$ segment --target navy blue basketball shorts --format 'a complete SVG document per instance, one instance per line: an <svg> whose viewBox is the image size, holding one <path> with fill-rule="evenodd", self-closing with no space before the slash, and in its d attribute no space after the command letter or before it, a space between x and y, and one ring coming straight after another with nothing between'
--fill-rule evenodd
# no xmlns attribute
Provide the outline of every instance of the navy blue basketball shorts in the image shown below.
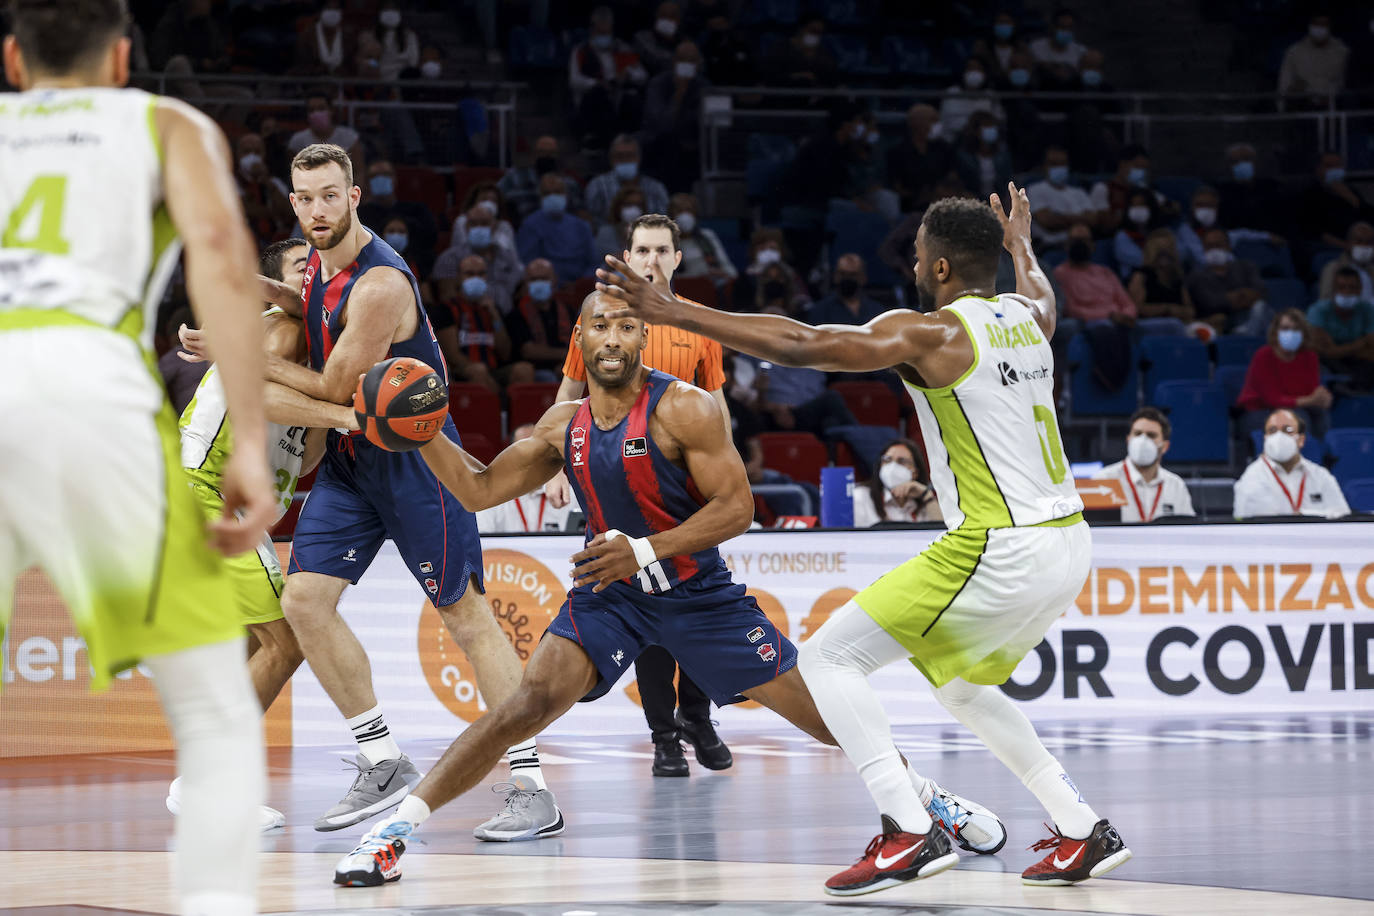
<svg viewBox="0 0 1374 916"><path fill-rule="evenodd" d="M796 665L797 649L767 618L757 604L723 567L719 571L703 572L661 595L648 594L619 581L597 594L590 587L574 588L546 631L578 643L594 663L601 677L584 702L604 696L647 646L658 645L668 650L686 673L719 707L744 700L742 692L770 681Z"/></svg>
<svg viewBox="0 0 1374 916"><path fill-rule="evenodd" d="M476 575L479 589L484 586L480 542L474 515L464 509L455 496L445 490L417 452L390 452L373 445L361 437L333 433L297 523L288 571L320 573L357 583L386 539L391 538L414 578L437 608L454 604L463 594L472 575ZM446 420L443 433L456 443L459 439L451 417Z"/></svg>

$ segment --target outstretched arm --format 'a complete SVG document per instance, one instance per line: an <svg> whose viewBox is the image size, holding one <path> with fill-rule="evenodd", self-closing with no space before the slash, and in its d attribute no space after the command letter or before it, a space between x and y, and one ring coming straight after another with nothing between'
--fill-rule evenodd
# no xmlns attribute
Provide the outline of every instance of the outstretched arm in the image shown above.
<svg viewBox="0 0 1374 916"><path fill-rule="evenodd" d="M753 499L744 465L732 443L715 399L708 393L679 382L662 399L653 415L659 426L678 443L687 470L705 502L696 512L672 529L645 537L656 559L690 554L717 545L747 530L753 518ZM600 591L614 582L632 575L642 567L628 538L618 537L608 541L600 534L585 549L573 556L575 585L594 584L593 591Z"/></svg>
<svg viewBox="0 0 1374 916"><path fill-rule="evenodd" d="M533 490L553 477L563 467L562 438L578 404L559 402L546 411L530 437L516 442L497 455L490 465L486 465L441 434L420 448L419 453L444 486L456 496L465 509L474 512L501 504Z"/></svg>
<svg viewBox="0 0 1374 916"><path fill-rule="evenodd" d="M1004 231L1004 246L1012 257L1017 281L1017 293L1028 301L1039 325L1047 338L1053 335L1057 320L1057 308L1053 288L1034 255L1031 236L1031 211L1026 192L1009 182L1008 191L1011 207L1010 216L1005 212L999 195L991 194L989 201L994 213L998 216Z"/></svg>

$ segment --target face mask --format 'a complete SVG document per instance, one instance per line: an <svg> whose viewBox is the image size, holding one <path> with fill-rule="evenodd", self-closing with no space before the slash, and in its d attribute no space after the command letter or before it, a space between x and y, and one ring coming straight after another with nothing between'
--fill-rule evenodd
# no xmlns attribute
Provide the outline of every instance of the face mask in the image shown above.
<svg viewBox="0 0 1374 916"><path fill-rule="evenodd" d="M488 199L477 202L476 206L481 207L494 217L497 216L499 209L498 204L492 200Z"/></svg>
<svg viewBox="0 0 1374 916"><path fill-rule="evenodd" d="M536 174L540 176L557 170L557 158L549 156L542 156L536 158L533 163Z"/></svg>
<svg viewBox="0 0 1374 916"><path fill-rule="evenodd" d="M989 144L996 144L999 134L999 127L992 125L983 127L980 131L980 137L983 142Z"/></svg>
<svg viewBox="0 0 1374 916"><path fill-rule="evenodd" d="M774 279L765 282L762 288L762 292L765 300L772 300L781 299L785 297L787 293L787 286L783 281Z"/></svg>
<svg viewBox="0 0 1374 916"><path fill-rule="evenodd" d="M421 74L424 78L431 79L437 79L441 74L442 70L442 66L439 61L426 61L420 66Z"/></svg>
<svg viewBox="0 0 1374 916"><path fill-rule="evenodd" d="M858 292L860 287L857 279L850 276L846 276L838 279L836 285L837 291L842 298L853 298Z"/></svg>
<svg viewBox="0 0 1374 916"><path fill-rule="evenodd" d="M369 189L374 196L383 197L390 196L394 190L394 181L392 176L380 174L371 178L369 182Z"/></svg>
<svg viewBox="0 0 1374 916"><path fill-rule="evenodd" d="M681 232L689 234L695 230L696 226L696 216L689 211L684 211L675 218Z"/></svg>
<svg viewBox="0 0 1374 916"><path fill-rule="evenodd" d="M1103 81L1103 75L1099 70L1084 70L1081 74L1081 80L1084 85L1090 87L1096 87L1101 85Z"/></svg>
<svg viewBox="0 0 1374 916"><path fill-rule="evenodd" d="M471 300L479 299L486 294L488 287L487 281L483 277L477 276L465 278L461 286L465 297Z"/></svg>
<svg viewBox="0 0 1374 916"><path fill-rule="evenodd" d="M781 254L779 250L771 248L766 248L758 251L755 258L757 264L761 265L767 265L781 261Z"/></svg>
<svg viewBox="0 0 1374 916"><path fill-rule="evenodd" d="M639 218L643 212L642 208L634 205L630 205L621 207L620 214L621 221L628 224Z"/></svg>
<svg viewBox="0 0 1374 916"><path fill-rule="evenodd" d="M1362 245L1357 245L1351 247L1351 259L1358 263L1365 264L1374 259L1374 246Z"/></svg>
<svg viewBox="0 0 1374 916"><path fill-rule="evenodd" d="M890 491L903 484L910 482L913 478L912 470L894 461L883 462L880 467L878 476L884 488Z"/></svg>
<svg viewBox="0 0 1374 916"><path fill-rule="evenodd" d="M1263 449L1265 454L1271 461L1281 464L1288 462L1298 453L1298 446L1295 438L1287 433L1277 432L1265 436Z"/></svg>
<svg viewBox="0 0 1374 916"><path fill-rule="evenodd" d="M944 131L942 123L938 121L932 124L927 135L928 139L933 140L940 139L943 135Z"/></svg>
<svg viewBox="0 0 1374 916"><path fill-rule="evenodd" d="M697 67L695 63L685 62L676 62L674 69L675 75L680 78L689 80L695 78L697 71Z"/></svg>
<svg viewBox="0 0 1374 916"><path fill-rule="evenodd" d="M984 84L987 76L981 71L973 70L964 72L963 81L965 86L970 89L980 89Z"/></svg>
<svg viewBox="0 0 1374 916"><path fill-rule="evenodd" d="M468 226L467 239L470 247L478 249L484 249L490 246L492 241L492 230L490 226L483 225L481 226Z"/></svg>
<svg viewBox="0 0 1374 916"><path fill-rule="evenodd" d="M820 43L820 35L815 33L806 33L802 38L802 45L808 48L816 48Z"/></svg>
<svg viewBox="0 0 1374 916"><path fill-rule="evenodd" d="M1301 348L1303 341L1303 332L1298 329L1280 329L1276 336L1279 347L1284 350L1290 352L1295 352Z"/></svg>
<svg viewBox="0 0 1374 916"><path fill-rule="evenodd" d="M1070 29L1058 29L1055 34L1055 38L1058 44L1065 46L1072 44L1074 37L1074 32Z"/></svg>
<svg viewBox="0 0 1374 916"><path fill-rule="evenodd" d="M1143 225L1147 223L1150 217L1150 211L1148 207L1136 205L1129 208L1127 212L1128 219L1135 225Z"/></svg>
<svg viewBox="0 0 1374 916"><path fill-rule="evenodd" d="M1314 25L1309 28L1309 36L1315 41L1320 43L1326 41L1330 36L1330 31L1328 27L1324 26L1318 26Z"/></svg>
<svg viewBox="0 0 1374 916"><path fill-rule="evenodd" d="M861 141L865 138L867 131L866 125L862 124L856 124L853 128L851 138L856 141Z"/></svg>
<svg viewBox="0 0 1374 916"><path fill-rule="evenodd" d="M1231 164L1231 171L1234 179L1238 181L1247 181L1252 179L1254 175L1254 162L1247 160L1243 160Z"/></svg>
<svg viewBox="0 0 1374 916"><path fill-rule="evenodd" d="M1090 260L1093 250L1092 246L1088 241L1081 239L1075 239L1068 245L1068 254L1069 260L1078 263L1084 263Z"/></svg>
<svg viewBox="0 0 1374 916"><path fill-rule="evenodd" d="M874 129L867 132L865 139L870 146L877 146L881 141L881 134L875 129Z"/></svg>
<svg viewBox="0 0 1374 916"><path fill-rule="evenodd" d="M1030 72L1023 68L1016 68L1009 72L1008 77L1011 85L1018 88L1022 88L1028 85L1030 81Z"/></svg>
<svg viewBox="0 0 1374 916"><path fill-rule="evenodd" d="M393 249L399 253L404 253L408 244L408 234L403 232L385 233L385 240Z"/></svg>
<svg viewBox="0 0 1374 916"><path fill-rule="evenodd" d="M1205 250L1203 254L1203 262L1209 266L1219 267L1228 265L1233 259L1233 254L1226 249L1214 248Z"/></svg>
<svg viewBox="0 0 1374 916"><path fill-rule="evenodd" d="M1198 207L1193 210L1195 221L1203 227L1210 227L1215 224L1217 213L1216 207Z"/></svg>
<svg viewBox="0 0 1374 916"><path fill-rule="evenodd" d="M244 174L250 174L258 165L262 164L263 160L261 156L255 153L248 153L241 157L239 161L240 168Z"/></svg>
<svg viewBox="0 0 1374 916"><path fill-rule="evenodd" d="M528 291L530 296L533 300L541 302L547 301L552 297L553 286L552 282L548 280L531 280L528 284Z"/></svg>
<svg viewBox="0 0 1374 916"><path fill-rule="evenodd" d="M1059 165L1061 166L1052 166L1047 169L1047 177L1051 184L1058 186L1067 184L1070 174L1068 166Z"/></svg>
<svg viewBox="0 0 1374 916"><path fill-rule="evenodd" d="M566 195L560 194L551 194L542 198L541 202L541 206L544 211L552 213L561 213L566 209L567 201Z"/></svg>
<svg viewBox="0 0 1374 916"><path fill-rule="evenodd" d="M677 31L678 26L675 20L665 18L661 18L655 21L655 30L660 34L666 38L671 38Z"/></svg>
<svg viewBox="0 0 1374 916"><path fill-rule="evenodd" d="M1015 25L1011 23L995 23L993 29L994 36L1001 41L1007 41L1013 36L1015 29Z"/></svg>
<svg viewBox="0 0 1374 916"><path fill-rule="evenodd" d="M379 15L379 23L385 28L390 29L394 29L399 26L401 19L401 15L400 11L392 9L382 11Z"/></svg>
<svg viewBox="0 0 1374 916"><path fill-rule="evenodd" d="M625 181L634 180L638 174L639 162L621 162L614 165L614 171L620 180Z"/></svg>
<svg viewBox="0 0 1374 916"><path fill-rule="evenodd" d="M1343 182L1345 178L1345 169L1342 167L1335 167L1327 170L1324 177L1326 183L1331 184Z"/></svg>
<svg viewBox="0 0 1374 916"><path fill-rule="evenodd" d="M1144 187L1147 183L1148 173L1146 169L1138 167L1133 167L1128 172L1127 181L1131 186L1140 187Z"/></svg>
<svg viewBox="0 0 1374 916"><path fill-rule="evenodd" d="M598 34L592 36L589 40L590 44L595 48L599 50L605 50L611 47L613 39L612 34Z"/></svg>
<svg viewBox="0 0 1374 916"><path fill-rule="evenodd" d="M341 22L342 16L341 10L335 9L326 9L320 13L320 23L328 28L337 28Z"/></svg>
<svg viewBox="0 0 1374 916"><path fill-rule="evenodd" d="M1127 451L1129 460L1139 468L1145 468L1153 465L1158 457L1158 447L1152 439L1144 435L1135 435L1128 440L1128 447Z"/></svg>
<svg viewBox="0 0 1374 916"><path fill-rule="evenodd" d="M307 120L310 127L317 132L323 132L329 130L332 124L332 118L331 114L327 109L308 112Z"/></svg>
<svg viewBox="0 0 1374 916"><path fill-rule="evenodd" d="M1359 297L1355 295L1341 295L1339 294L1334 296L1333 301L1338 308L1345 310L1350 310L1358 303Z"/></svg>

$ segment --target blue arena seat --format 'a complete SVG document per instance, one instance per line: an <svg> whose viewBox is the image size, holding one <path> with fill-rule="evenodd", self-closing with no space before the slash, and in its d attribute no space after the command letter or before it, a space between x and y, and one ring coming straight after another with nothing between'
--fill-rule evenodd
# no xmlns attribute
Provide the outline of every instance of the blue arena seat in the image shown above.
<svg viewBox="0 0 1374 916"><path fill-rule="evenodd" d="M1345 481L1341 485L1343 493L1353 512L1374 513L1374 477L1368 478L1357 478Z"/></svg>
<svg viewBox="0 0 1374 916"><path fill-rule="evenodd" d="M1264 338L1256 336L1235 334L1237 335L1224 335L1216 338L1213 345L1216 352L1216 363L1219 368L1225 366L1237 366L1248 367L1255 353L1265 342Z"/></svg>
<svg viewBox="0 0 1374 916"><path fill-rule="evenodd" d="M1224 393L1219 383L1204 381L1167 381L1159 384L1154 404L1167 412L1173 427L1168 457L1171 462L1228 462L1230 458L1229 413Z"/></svg>
<svg viewBox="0 0 1374 916"><path fill-rule="evenodd" d="M1330 423L1333 428L1364 427L1374 427L1374 396L1342 396L1337 400L1330 413Z"/></svg>
<svg viewBox="0 0 1374 916"><path fill-rule="evenodd" d="M878 250L891 228L887 219L878 213L862 211L850 207L833 209L826 216L825 229L830 238L830 262L832 267L841 255L852 252L858 254L864 259L869 284L875 286L892 286L898 284L899 279L893 270L878 257Z"/></svg>
<svg viewBox="0 0 1374 916"><path fill-rule="evenodd" d="M1243 389L1245 379L1248 369L1246 365L1226 365L1217 367L1214 377L1215 381L1221 385L1228 405L1234 405Z"/></svg>
<svg viewBox="0 0 1374 916"><path fill-rule="evenodd" d="M566 66L567 56L561 46L557 37L549 30L535 26L519 26L511 30L509 46L509 60L512 71L547 70L561 69Z"/></svg>
<svg viewBox="0 0 1374 916"><path fill-rule="evenodd" d="M1305 312L1310 303L1307 285L1299 279L1278 277L1264 279L1267 290L1267 301L1276 312L1288 308L1296 308Z"/></svg>
<svg viewBox="0 0 1374 916"><path fill-rule="evenodd" d="M1145 337L1141 342L1142 362L1145 368L1144 382L1145 402L1152 404L1156 402L1155 393L1161 382L1179 380L1206 381L1210 374L1210 365L1205 344L1193 337L1167 336Z"/></svg>
<svg viewBox="0 0 1374 916"><path fill-rule="evenodd" d="M1296 276L1289 247L1285 245L1276 245L1261 241L1241 241L1234 247L1234 253L1237 259L1249 260L1255 263L1264 277L1285 278L1292 278Z"/></svg>
<svg viewBox="0 0 1374 916"><path fill-rule="evenodd" d="M1108 391L1094 376L1094 355L1086 337L1079 333L1070 342L1068 350L1068 361L1071 368L1069 379L1073 416L1129 416L1138 406L1137 392L1139 372L1139 344L1134 344L1127 377L1118 391Z"/></svg>
<svg viewBox="0 0 1374 916"><path fill-rule="evenodd" d="M1327 445L1336 460L1332 470L1338 480L1342 482L1359 478L1374 477L1374 428L1364 427L1331 430L1327 436Z"/></svg>
<svg viewBox="0 0 1374 916"><path fill-rule="evenodd" d="M935 78L949 75L948 69L933 55L929 46L918 38L899 35L889 35L883 38L881 47L883 58L890 72L900 75Z"/></svg>
<svg viewBox="0 0 1374 916"><path fill-rule="evenodd" d="M799 0L752 0L742 18L745 24L792 25L797 23L800 10Z"/></svg>

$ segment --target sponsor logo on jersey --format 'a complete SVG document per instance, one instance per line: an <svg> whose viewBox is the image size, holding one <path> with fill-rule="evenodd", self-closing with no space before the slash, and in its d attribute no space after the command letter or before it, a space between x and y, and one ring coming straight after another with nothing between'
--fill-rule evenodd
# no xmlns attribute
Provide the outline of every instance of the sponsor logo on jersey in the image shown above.
<svg viewBox="0 0 1374 916"><path fill-rule="evenodd" d="M574 448L580 449L585 445L586 437L586 428L579 426L573 428L570 435L570 441Z"/></svg>
<svg viewBox="0 0 1374 916"><path fill-rule="evenodd" d="M1022 381L1042 380L1051 377L1051 368L1043 366L1037 369L1024 369L1018 370L1005 361L998 363L999 375L1003 386L1010 386Z"/></svg>
<svg viewBox="0 0 1374 916"><path fill-rule="evenodd" d="M617 649L612 656L612 660L616 663L618 667L622 665L624 654L623 650Z"/></svg>
<svg viewBox="0 0 1374 916"><path fill-rule="evenodd" d="M428 561L424 561L419 564L419 571L423 574L428 574L433 572L433 564Z"/></svg>
<svg viewBox="0 0 1374 916"><path fill-rule="evenodd" d="M426 578L424 581L425 589L431 594L437 594L438 588L437 582L431 578Z"/></svg>
<svg viewBox="0 0 1374 916"><path fill-rule="evenodd" d="M750 643L756 643L765 636L765 630L761 627L755 627L745 635Z"/></svg>
<svg viewBox="0 0 1374 916"><path fill-rule="evenodd" d="M776 657L776 651L774 647L771 643L765 643L757 647L756 651L763 662L772 662Z"/></svg>
<svg viewBox="0 0 1374 916"><path fill-rule="evenodd" d="M356 562L356 548L349 548L343 556L342 559L348 562Z"/></svg>
<svg viewBox="0 0 1374 916"><path fill-rule="evenodd" d="M623 456L627 458L632 457L641 457L648 454L647 443L647 437L635 437L637 438L626 439L623 444Z"/></svg>

